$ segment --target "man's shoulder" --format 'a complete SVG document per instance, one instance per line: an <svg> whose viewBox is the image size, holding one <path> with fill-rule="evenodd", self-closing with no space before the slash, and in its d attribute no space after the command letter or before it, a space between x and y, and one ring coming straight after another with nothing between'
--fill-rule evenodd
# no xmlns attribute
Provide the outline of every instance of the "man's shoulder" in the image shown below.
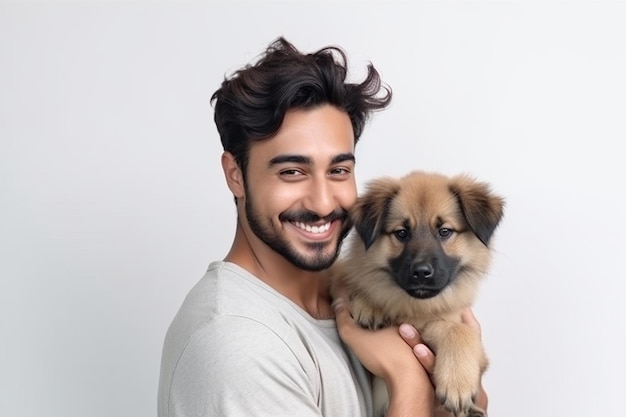
<svg viewBox="0 0 626 417"><path fill-rule="evenodd" d="M255 278L244 274L229 265L212 264L206 274L190 292L170 326L166 335L163 353L163 367L169 370L167 374L188 374L196 368L210 368L211 372L224 378L236 377L240 371L258 366L265 368L267 364L282 363L283 370L303 368L299 361L307 360L308 354L300 336L298 315L289 302L265 289L263 285L256 285Z"/></svg>
<svg viewBox="0 0 626 417"><path fill-rule="evenodd" d="M184 406L213 407L224 415L222 406L247 408L240 399L229 399L235 394L268 391L268 395L277 392L285 380L294 381L301 387L308 387L310 375L314 375L316 369L305 347L298 337L299 332L291 326L289 304L254 281L255 277L249 276L228 264L214 263L189 293L167 332L163 351L159 389L159 407L161 411Z"/></svg>
<svg viewBox="0 0 626 417"><path fill-rule="evenodd" d="M240 317L247 317L267 320L273 315L280 315L281 310L290 308L290 301L262 281L240 267L228 262L218 261L210 264L204 276L192 289L188 294L181 308L181 312L187 310L194 312L200 317L207 316L207 318L235 316Z"/></svg>
<svg viewBox="0 0 626 417"><path fill-rule="evenodd" d="M240 343L229 336L235 333L246 334L255 339L265 338L268 343L274 338L281 339L293 331L294 322L299 314L290 301L262 282L236 265L225 262L213 262L203 277L189 292L169 328L166 338L166 344L177 347L179 351L188 343L217 344L221 347L226 343Z"/></svg>

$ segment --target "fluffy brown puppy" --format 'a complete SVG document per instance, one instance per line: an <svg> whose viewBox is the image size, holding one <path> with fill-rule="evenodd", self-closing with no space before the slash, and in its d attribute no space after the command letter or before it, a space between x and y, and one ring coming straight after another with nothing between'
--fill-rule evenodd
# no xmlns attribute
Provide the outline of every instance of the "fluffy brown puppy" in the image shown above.
<svg viewBox="0 0 626 417"><path fill-rule="evenodd" d="M481 376L489 364L478 333L460 322L460 310L473 304L480 282L487 272L491 257L490 241L503 215L504 199L491 192L489 185L465 175L450 177L438 174L415 171L401 178L380 178L369 183L349 213L355 228L345 252L333 267L331 289L348 295L352 315L363 326L372 329L409 322L418 329L425 343L435 352L437 359L433 375L437 396L443 405L456 416L484 417L486 413L474 404ZM374 392L376 412L380 416L386 412L388 401L384 384L379 380Z"/></svg>

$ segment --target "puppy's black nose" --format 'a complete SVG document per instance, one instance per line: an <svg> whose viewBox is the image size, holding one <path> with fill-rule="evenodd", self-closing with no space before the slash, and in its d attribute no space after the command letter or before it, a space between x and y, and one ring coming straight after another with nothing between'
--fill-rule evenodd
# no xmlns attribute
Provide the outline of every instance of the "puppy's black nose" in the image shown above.
<svg viewBox="0 0 626 417"><path fill-rule="evenodd" d="M413 265L412 272L412 276L415 281L421 282L429 280L433 277L434 273L434 268L430 263L426 262L418 262Z"/></svg>

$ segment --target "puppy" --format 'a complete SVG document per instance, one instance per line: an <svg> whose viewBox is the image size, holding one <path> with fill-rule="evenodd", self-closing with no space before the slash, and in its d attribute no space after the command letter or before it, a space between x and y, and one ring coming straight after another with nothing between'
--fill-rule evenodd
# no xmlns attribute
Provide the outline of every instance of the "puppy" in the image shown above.
<svg viewBox="0 0 626 417"><path fill-rule="evenodd" d="M480 282L487 272L491 256L490 241L503 216L504 199L492 193L489 186L466 175L451 176L415 171L401 178L379 178L366 185L366 190L349 212L354 228L345 251L331 271L331 292L348 294L352 315L362 326L372 329L409 322L419 330L423 340L437 355L436 365L432 376L438 398L444 407L457 416L485 417L487 413L474 404L481 376L489 364L478 333L460 322L461 310L473 304ZM385 415L388 404L387 392L381 379L374 384L375 415Z"/></svg>

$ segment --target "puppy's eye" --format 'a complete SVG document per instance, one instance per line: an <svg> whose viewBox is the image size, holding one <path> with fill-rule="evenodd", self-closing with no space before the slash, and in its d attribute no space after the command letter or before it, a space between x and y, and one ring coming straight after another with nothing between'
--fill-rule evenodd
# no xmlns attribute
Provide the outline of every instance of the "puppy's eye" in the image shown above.
<svg viewBox="0 0 626 417"><path fill-rule="evenodd" d="M450 238L453 234L454 232L454 230L450 228L440 228L438 231L439 237L445 240L446 239Z"/></svg>
<svg viewBox="0 0 626 417"><path fill-rule="evenodd" d="M403 242L409 239L410 235L409 231L406 229L401 229L393 232L393 233L398 240L402 242Z"/></svg>

